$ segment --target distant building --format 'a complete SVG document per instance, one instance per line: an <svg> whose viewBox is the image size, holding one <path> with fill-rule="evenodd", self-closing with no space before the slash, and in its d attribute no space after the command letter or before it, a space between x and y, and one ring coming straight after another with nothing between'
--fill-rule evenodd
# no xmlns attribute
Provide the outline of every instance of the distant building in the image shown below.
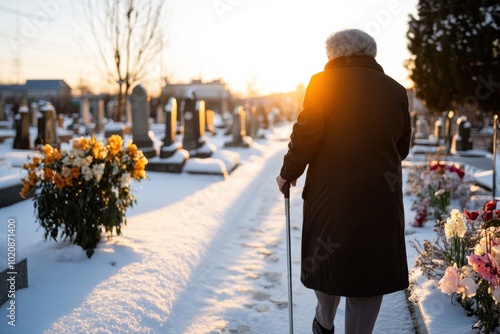
<svg viewBox="0 0 500 334"><path fill-rule="evenodd" d="M197 99L204 100L207 109L211 109L219 113L226 111L231 111L233 98L231 93L224 83L219 79L204 83L200 80L194 80L190 83L181 83L173 84L167 82L163 89L163 94L166 98L175 97L178 101L182 101L190 91L194 91L196 95Z"/></svg>
<svg viewBox="0 0 500 334"><path fill-rule="evenodd" d="M24 98L30 100L50 99L54 98L63 100L71 97L72 91L70 86L66 84L64 80L27 80L24 85L0 85L0 94L4 96L6 99L13 98Z"/></svg>

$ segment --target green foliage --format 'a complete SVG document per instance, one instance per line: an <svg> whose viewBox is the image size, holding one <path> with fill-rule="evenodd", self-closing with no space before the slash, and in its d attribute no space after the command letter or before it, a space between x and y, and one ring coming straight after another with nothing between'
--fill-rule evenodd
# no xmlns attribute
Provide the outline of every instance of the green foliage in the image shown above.
<svg viewBox="0 0 500 334"><path fill-rule="evenodd" d="M480 110L485 111L500 111L500 7L497 0L419 0L417 7L418 12L416 16L410 15L409 24L409 29L407 33L409 51L412 55L407 61L406 66L410 72L410 78L415 84L417 96L422 99L431 110L439 112L450 109L472 111Z"/></svg>

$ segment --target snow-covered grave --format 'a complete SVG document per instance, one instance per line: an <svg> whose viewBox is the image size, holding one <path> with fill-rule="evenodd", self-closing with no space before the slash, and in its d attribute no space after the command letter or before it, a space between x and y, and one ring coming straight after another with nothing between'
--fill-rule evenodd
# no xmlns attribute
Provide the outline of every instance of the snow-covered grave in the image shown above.
<svg viewBox="0 0 500 334"><path fill-rule="evenodd" d="M256 140L247 148L222 149L227 138L216 136L210 140L222 151L238 155L239 167L226 177L204 174L148 172L150 180L133 185L138 204L127 212L128 224L122 228L123 236L102 240L90 260L83 250L67 241L42 241L43 231L35 224L33 204L29 199L0 209L0 257L5 258L8 217L16 218L16 257L29 259L29 287L15 292L15 327L7 323L12 312L5 303L0 309L0 333L284 333L288 331L285 223L283 196L277 190L275 179L285 154L291 126L276 126L265 138ZM374 333L415 333L417 322L430 333L474 333L470 329L473 321L465 315L462 308L451 303L449 296L437 291L432 283L423 284L416 314L403 291L385 296ZM315 307L315 296L299 282L303 177L291 191L292 251L292 274L296 333L310 333ZM408 244L409 240L431 238L432 223L420 228L407 227L407 243L408 259L411 267L417 252ZM345 304L341 303L335 321L336 332L343 332ZM406 221L411 222L415 213L410 210L412 199L405 195ZM13 154L9 145L0 145L0 152L5 155Z"/></svg>

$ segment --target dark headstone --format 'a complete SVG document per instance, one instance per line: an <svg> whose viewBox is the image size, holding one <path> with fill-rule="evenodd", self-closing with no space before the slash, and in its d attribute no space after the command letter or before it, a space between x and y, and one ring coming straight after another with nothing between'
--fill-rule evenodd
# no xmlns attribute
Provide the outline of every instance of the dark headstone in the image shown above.
<svg viewBox="0 0 500 334"><path fill-rule="evenodd" d="M192 98L187 98L184 100L182 113L184 128L183 143L183 147L191 153L191 151L195 151L198 147L198 142L200 130L199 127L199 113L196 109L196 105L197 101Z"/></svg>
<svg viewBox="0 0 500 334"><path fill-rule="evenodd" d="M467 151L472 149L473 145L472 146L471 129L471 123L468 121L466 116L462 116L457 119L457 133L454 137L455 147L456 151Z"/></svg>
<svg viewBox="0 0 500 334"><path fill-rule="evenodd" d="M28 267L27 260L26 258L15 264L11 269L10 267L1 272L0 273L0 305L2 305L6 302L13 297L15 297L16 291L28 287Z"/></svg>
<svg viewBox="0 0 500 334"><path fill-rule="evenodd" d="M48 144L54 147L59 147L59 140L57 136L56 128L57 117L55 109L51 103L46 103L40 107L40 115L38 121L38 134L35 142L35 146Z"/></svg>
<svg viewBox="0 0 500 334"><path fill-rule="evenodd" d="M155 152L153 141L150 136L149 117L149 108L147 94L145 89L141 85L137 85L133 90L131 96L130 96L132 112L132 127L133 141L140 150L142 150L144 155L148 158L156 157L156 150Z"/></svg>
<svg viewBox="0 0 500 334"><path fill-rule="evenodd" d="M177 141L176 137L177 127L177 100L174 98L170 98L165 108L165 136L163 140L163 144L160 153L160 158L167 158L173 155L175 151L182 147L182 144L178 145L174 145Z"/></svg>
<svg viewBox="0 0 500 334"><path fill-rule="evenodd" d="M13 144L13 149L24 149L28 150L31 149L30 136L29 132L30 122L30 116L28 108L25 106L21 106L18 113L15 117L15 123L16 133Z"/></svg>

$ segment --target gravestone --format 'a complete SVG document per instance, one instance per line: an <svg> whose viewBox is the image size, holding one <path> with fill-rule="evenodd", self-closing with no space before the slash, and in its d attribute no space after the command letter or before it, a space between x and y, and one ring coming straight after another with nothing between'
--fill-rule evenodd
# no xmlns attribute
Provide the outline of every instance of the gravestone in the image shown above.
<svg viewBox="0 0 500 334"><path fill-rule="evenodd" d="M473 148L471 136L471 123L468 121L466 116L462 116L457 119L457 127L456 134L453 139L456 151L467 151Z"/></svg>
<svg viewBox="0 0 500 334"><path fill-rule="evenodd" d="M104 125L105 105L104 101L103 99L99 99L97 103L97 109L95 115L95 120L96 124L95 127L95 132L98 133L103 131Z"/></svg>
<svg viewBox="0 0 500 334"><path fill-rule="evenodd" d="M445 137L445 126L442 116L435 121L434 128L434 136L438 143L442 143L444 141Z"/></svg>
<svg viewBox="0 0 500 334"><path fill-rule="evenodd" d="M74 133L78 133L79 132L80 124L80 114L78 113L74 113L71 115L72 121L72 122L70 126L69 127Z"/></svg>
<svg viewBox="0 0 500 334"><path fill-rule="evenodd" d="M161 104L159 104L156 109L156 118L155 120L157 124L161 124L165 123L165 113Z"/></svg>
<svg viewBox="0 0 500 334"><path fill-rule="evenodd" d="M183 167L189 156L189 152L182 148L182 143L176 138L177 126L177 100L174 98L170 98L168 102L165 106L165 136L163 139L163 144L160 150L160 157L156 158L150 159L146 167L147 170L154 171L174 173L178 173L182 172Z"/></svg>
<svg viewBox="0 0 500 334"><path fill-rule="evenodd" d="M231 129L232 140L225 143L225 146L230 147L246 147L250 146L251 142L251 138L246 135L246 123L245 125L246 118L245 111L242 106L234 108L233 115L233 121Z"/></svg>
<svg viewBox="0 0 500 334"><path fill-rule="evenodd" d="M4 99L3 95L0 94L0 121L6 121L7 119L5 111L4 103Z"/></svg>
<svg viewBox="0 0 500 334"><path fill-rule="evenodd" d="M38 122L39 106L37 102L32 102L30 105L30 126L35 127L39 126L38 125Z"/></svg>
<svg viewBox="0 0 500 334"><path fill-rule="evenodd" d="M31 149L30 136L29 132L30 124L30 114L26 105L20 106L18 114L16 114L15 119L15 123L16 133L13 144L13 149L24 149L28 150Z"/></svg>
<svg viewBox="0 0 500 334"><path fill-rule="evenodd" d="M80 116L82 120L82 124L86 126L87 125L90 123L90 105L88 97L82 97L80 101Z"/></svg>
<svg viewBox="0 0 500 334"><path fill-rule="evenodd" d="M187 97L183 102L183 108L182 112L183 122L183 147L190 152L191 155L195 155L198 147L198 142L200 130L199 113L196 109L196 105L197 101L194 97Z"/></svg>
<svg viewBox="0 0 500 334"><path fill-rule="evenodd" d="M132 129L133 141L136 145L142 151L146 158L151 158L157 156L153 141L150 136L149 119L149 110L147 94L143 86L139 84L140 85L135 86L130 97L132 113Z"/></svg>
<svg viewBox="0 0 500 334"><path fill-rule="evenodd" d="M258 134L259 124L257 109L257 107L256 106L252 106L250 110L250 118L249 120L250 126L248 135L253 138L257 138Z"/></svg>
<svg viewBox="0 0 500 334"><path fill-rule="evenodd" d="M163 147L168 147L172 145L176 141L177 115L177 100L174 98L170 98L168 102L165 106L165 136L163 140ZM164 157L169 157L167 156L161 156Z"/></svg>
<svg viewBox="0 0 500 334"><path fill-rule="evenodd" d="M55 148L59 148L59 140L57 136L56 128L57 117L55 109L53 105L49 102L45 102L45 104L40 107L40 115L38 121L38 133L37 137L35 141L35 146L48 144Z"/></svg>
<svg viewBox="0 0 500 334"><path fill-rule="evenodd" d="M25 258L8 268L0 272L0 280L3 284L0 284L0 306L6 302L12 297L9 297L12 293L24 288L28 288L28 266L27 259Z"/></svg>
<svg viewBox="0 0 500 334"><path fill-rule="evenodd" d="M208 109L206 111L206 131L210 133L212 136L216 135L215 127L214 122L215 113L214 110Z"/></svg>
<svg viewBox="0 0 500 334"><path fill-rule="evenodd" d="M123 115L121 116L126 118L123 121L124 123L128 123L133 122L133 109L132 102L129 100L127 100L125 104L125 115ZM148 119L149 117L149 108L148 110Z"/></svg>

